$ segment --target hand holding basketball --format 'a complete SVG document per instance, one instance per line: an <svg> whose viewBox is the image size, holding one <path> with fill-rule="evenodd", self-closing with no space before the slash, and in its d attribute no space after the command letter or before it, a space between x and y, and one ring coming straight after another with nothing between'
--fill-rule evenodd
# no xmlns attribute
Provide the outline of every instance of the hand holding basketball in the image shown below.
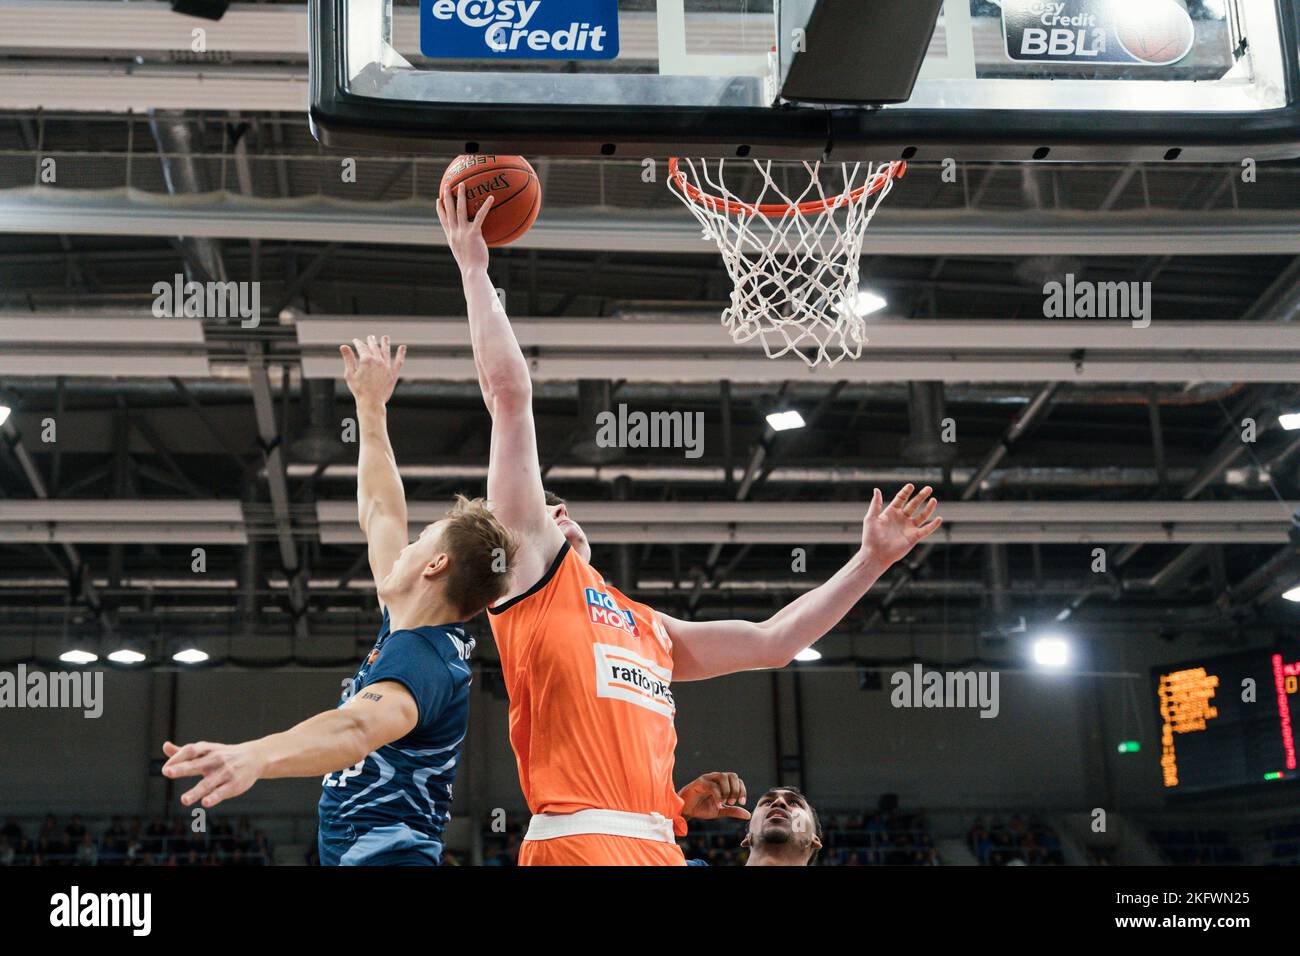
<svg viewBox="0 0 1300 956"><path fill-rule="evenodd" d="M942 518L934 517L938 504L937 499L931 499L933 489L927 486L914 496L915 486L909 483L898 494L888 507L882 508L882 493L876 489L863 526L862 551L872 562L885 566L892 565L910 553L915 546L929 537L942 525Z"/></svg>
<svg viewBox="0 0 1300 956"><path fill-rule="evenodd" d="M489 261L488 247L483 235L483 224L494 203L495 196L487 196L474 218L470 219L468 213L465 184L460 184L453 196L447 193L440 194L437 205L437 211L452 252L463 273L486 269Z"/></svg>

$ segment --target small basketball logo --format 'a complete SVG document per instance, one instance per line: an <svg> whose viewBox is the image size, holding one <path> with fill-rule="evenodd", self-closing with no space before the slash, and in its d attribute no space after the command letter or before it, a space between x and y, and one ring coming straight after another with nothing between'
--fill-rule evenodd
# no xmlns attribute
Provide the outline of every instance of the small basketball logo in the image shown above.
<svg viewBox="0 0 1300 956"><path fill-rule="evenodd" d="M1125 4L1118 11L1116 33L1124 49L1135 59L1150 65L1168 65L1180 61L1192 51L1196 38L1195 25L1184 4L1178 0L1142 0L1142 2Z"/></svg>

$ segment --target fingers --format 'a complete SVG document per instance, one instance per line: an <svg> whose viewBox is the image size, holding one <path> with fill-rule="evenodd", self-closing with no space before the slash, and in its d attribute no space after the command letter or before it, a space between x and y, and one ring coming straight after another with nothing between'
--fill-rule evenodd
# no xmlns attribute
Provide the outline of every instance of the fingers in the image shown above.
<svg viewBox="0 0 1300 956"><path fill-rule="evenodd" d="M206 797L202 801L204 808L210 809L216 806L225 800L238 795L240 791L235 785L233 780L229 780L214 790Z"/></svg>
<svg viewBox="0 0 1300 956"><path fill-rule="evenodd" d="M184 772L191 768L212 749L212 745L205 742L189 744L179 748L169 742L163 746L166 754L168 746L172 747L169 759L165 764L162 771L165 776L171 777L194 776L193 772Z"/></svg>
<svg viewBox="0 0 1300 956"><path fill-rule="evenodd" d="M877 487L873 492L871 503L867 515L867 519L873 519L879 516L883 507L882 491Z"/></svg>
<svg viewBox="0 0 1300 956"><path fill-rule="evenodd" d="M914 484L909 483L900 490L891 503L889 508L895 508L902 509L911 496L915 489Z"/></svg>
<svg viewBox="0 0 1300 956"><path fill-rule="evenodd" d="M943 519L940 517L919 528L916 540L918 543L925 540L939 530L943 523Z"/></svg>
<svg viewBox="0 0 1300 956"><path fill-rule="evenodd" d="M345 373L347 377L351 377L356 373L358 364L356 355L350 347L346 345L340 345L340 352L345 364Z"/></svg>
<svg viewBox="0 0 1300 956"><path fill-rule="evenodd" d="M923 525L934 515L938 505L937 499L931 499L929 503L921 513L915 516L915 523L918 527Z"/></svg>
<svg viewBox="0 0 1300 956"><path fill-rule="evenodd" d="M179 751L179 747L170 741L165 741L163 747L164 756L170 757Z"/></svg>
<svg viewBox="0 0 1300 956"><path fill-rule="evenodd" d="M914 517L927 500L931 497L933 490L929 485L909 501L903 508L903 513L910 517Z"/></svg>
<svg viewBox="0 0 1300 956"><path fill-rule="evenodd" d="M230 782L231 775L227 772L219 775L215 774L207 776L194 787L188 791L181 797L181 801L184 806L191 806L199 801L223 784Z"/></svg>
<svg viewBox="0 0 1300 956"><path fill-rule="evenodd" d="M467 196L465 184L461 183L457 190L456 201L456 224L462 228L468 225L467 204Z"/></svg>
<svg viewBox="0 0 1300 956"><path fill-rule="evenodd" d="M747 796L743 781L735 772L712 772L703 776L700 780L714 791L719 807L723 807L746 802Z"/></svg>
<svg viewBox="0 0 1300 956"><path fill-rule="evenodd" d="M489 195L480 207L474 219L472 224L476 229L481 230L484 222L489 211L495 200L495 195Z"/></svg>
<svg viewBox="0 0 1300 956"><path fill-rule="evenodd" d="M736 773L729 772L722 775L723 779L723 803L728 804L745 803L745 791L743 782Z"/></svg>
<svg viewBox="0 0 1300 956"><path fill-rule="evenodd" d="M407 347L403 345L398 348L397 355L394 367L394 377L399 376L405 364L407 352Z"/></svg>
<svg viewBox="0 0 1300 956"><path fill-rule="evenodd" d="M719 816L733 818L741 820L749 820L751 816L750 812L742 807L735 806L724 807L719 811Z"/></svg>

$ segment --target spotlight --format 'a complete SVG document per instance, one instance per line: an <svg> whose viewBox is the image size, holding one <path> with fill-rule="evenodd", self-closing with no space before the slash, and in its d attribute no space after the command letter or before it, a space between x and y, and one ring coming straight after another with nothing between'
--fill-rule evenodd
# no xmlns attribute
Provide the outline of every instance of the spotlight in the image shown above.
<svg viewBox="0 0 1300 956"><path fill-rule="evenodd" d="M855 312L861 318L884 310L888 305L888 301L878 294L866 289L860 291L855 301Z"/></svg>
<svg viewBox="0 0 1300 956"><path fill-rule="evenodd" d="M61 653L59 659L61 662L78 665L84 665L93 663L98 660L98 655L91 651L79 646L75 646Z"/></svg>
<svg viewBox="0 0 1300 956"><path fill-rule="evenodd" d="M127 647L123 647L114 651L107 655L108 660L119 664L132 665L142 663L147 659L146 655L137 650Z"/></svg>
<svg viewBox="0 0 1300 956"><path fill-rule="evenodd" d="M11 409L9 405L0 404L0 426L2 426L8 419L11 413Z"/></svg>
<svg viewBox="0 0 1300 956"><path fill-rule="evenodd" d="M1300 430L1300 412L1290 412L1279 415L1279 423L1284 430L1291 431Z"/></svg>
<svg viewBox="0 0 1300 956"><path fill-rule="evenodd" d="M207 653L192 646L188 646L180 650L173 654L172 660L178 663L185 664L198 664L206 661L210 658Z"/></svg>
<svg viewBox="0 0 1300 956"><path fill-rule="evenodd" d="M1300 603L1300 585L1297 585L1283 593L1282 596L1285 600L1292 602Z"/></svg>
<svg viewBox="0 0 1300 956"><path fill-rule="evenodd" d="M766 417L768 425L775 431L780 432L804 428L806 423L802 416L797 410L790 409L773 412Z"/></svg>
<svg viewBox="0 0 1300 956"><path fill-rule="evenodd" d="M1065 667L1069 662L1071 655L1069 642L1060 636L1055 634L1041 636L1033 643L1033 655L1035 663L1044 668L1051 669L1057 669Z"/></svg>
<svg viewBox="0 0 1300 956"><path fill-rule="evenodd" d="M822 654L814 648L810 647L804 649L794 656L794 660L801 662L810 662L822 659Z"/></svg>
<svg viewBox="0 0 1300 956"><path fill-rule="evenodd" d="M887 300L872 290L861 288L851 303L847 300L842 301L837 308L843 314L864 318L868 316L882 311L888 307Z"/></svg>

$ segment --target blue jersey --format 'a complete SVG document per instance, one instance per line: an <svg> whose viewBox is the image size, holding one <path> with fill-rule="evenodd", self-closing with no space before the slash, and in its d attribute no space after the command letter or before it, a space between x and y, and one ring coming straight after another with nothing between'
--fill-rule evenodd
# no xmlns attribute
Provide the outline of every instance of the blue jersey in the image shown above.
<svg viewBox="0 0 1300 956"><path fill-rule="evenodd" d="M453 784L468 723L471 672L467 663L475 643L460 625L427 627L391 632L387 611L377 641L351 681L345 682L339 706L372 684L389 681L403 685L417 702L418 724L406 736L372 752L353 767L325 775L319 808L321 865L369 865L407 863L434 865L441 863L443 830L450 817Z"/></svg>

